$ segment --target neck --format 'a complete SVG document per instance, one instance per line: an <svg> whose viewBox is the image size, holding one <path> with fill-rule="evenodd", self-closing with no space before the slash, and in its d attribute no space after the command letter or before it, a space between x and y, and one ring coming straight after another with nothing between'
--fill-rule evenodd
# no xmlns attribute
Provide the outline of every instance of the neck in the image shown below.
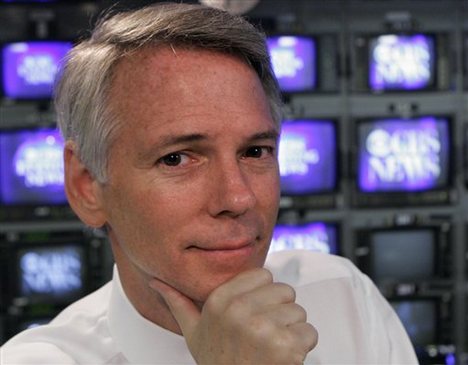
<svg viewBox="0 0 468 365"><path fill-rule="evenodd" d="M125 294L133 306L143 317L161 327L180 335L182 334L180 328L166 303L160 294L149 287L148 283L151 278L140 269L132 264L122 253L118 243L112 243L112 247L119 274L120 280ZM111 239L111 243L116 241Z"/></svg>

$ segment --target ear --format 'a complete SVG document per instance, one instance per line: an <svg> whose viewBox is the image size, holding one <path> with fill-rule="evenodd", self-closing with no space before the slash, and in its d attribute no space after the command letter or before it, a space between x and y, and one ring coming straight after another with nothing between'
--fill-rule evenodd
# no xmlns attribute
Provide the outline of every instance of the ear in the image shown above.
<svg viewBox="0 0 468 365"><path fill-rule="evenodd" d="M67 141L64 150L64 179L65 191L70 205L73 210L86 225L96 228L101 227L107 222L102 199L101 184L94 178L90 172L82 163L77 154L77 147L75 143L71 141Z"/></svg>

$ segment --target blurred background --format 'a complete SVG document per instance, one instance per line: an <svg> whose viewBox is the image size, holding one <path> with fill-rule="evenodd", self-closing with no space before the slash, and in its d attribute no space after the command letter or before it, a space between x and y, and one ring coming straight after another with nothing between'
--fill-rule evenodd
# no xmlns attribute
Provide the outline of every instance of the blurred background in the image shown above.
<svg viewBox="0 0 468 365"><path fill-rule="evenodd" d="M282 192L281 209L270 250L309 249L347 257L372 278L400 316L411 338L422 364L468 364L468 0L199 0L244 15L266 32L274 70L283 94L285 115L279 150ZM142 6L156 1L0 1L0 344L22 329L46 323L71 302L97 288L111 278L113 261L104 233L84 228L68 207L63 190L62 138L56 129L54 112L51 104L52 84L63 56L73 44L88 36L90 29L102 11L110 6L116 11Z"/></svg>

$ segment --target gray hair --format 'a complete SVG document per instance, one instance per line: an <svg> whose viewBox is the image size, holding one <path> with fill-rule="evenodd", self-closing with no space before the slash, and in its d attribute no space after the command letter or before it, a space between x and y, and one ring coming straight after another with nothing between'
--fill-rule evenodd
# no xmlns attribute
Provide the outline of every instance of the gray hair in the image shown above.
<svg viewBox="0 0 468 365"><path fill-rule="evenodd" d="M137 10L108 15L98 22L90 38L82 42L72 49L67 56L55 89L55 103L58 123L65 140L72 140L76 144L79 157L95 178L103 184L107 179L107 166L108 154L117 133L120 121L111 111L107 100L113 77L113 70L120 59L143 47L163 45L178 46L190 49L206 49L232 55L241 59L249 65L257 74L268 99L273 120L279 126L281 119L281 101L277 82L274 76L265 42L264 34L242 18L223 11L198 5L180 4L155 4Z"/></svg>

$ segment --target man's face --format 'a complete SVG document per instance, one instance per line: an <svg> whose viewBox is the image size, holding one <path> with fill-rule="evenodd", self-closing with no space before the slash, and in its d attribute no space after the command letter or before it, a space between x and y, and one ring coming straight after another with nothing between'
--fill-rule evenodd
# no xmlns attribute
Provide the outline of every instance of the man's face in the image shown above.
<svg viewBox="0 0 468 365"><path fill-rule="evenodd" d="M125 271L146 280L155 277L169 284L194 300L204 301L212 290L241 271L263 265L277 214L279 195L279 177L276 156L278 128L274 125L263 89L254 71L236 58L207 51L158 48L141 50L117 64L110 94L111 105L123 125L111 149L108 168L109 182L102 187L102 194L110 235L118 264L131 269Z"/></svg>

